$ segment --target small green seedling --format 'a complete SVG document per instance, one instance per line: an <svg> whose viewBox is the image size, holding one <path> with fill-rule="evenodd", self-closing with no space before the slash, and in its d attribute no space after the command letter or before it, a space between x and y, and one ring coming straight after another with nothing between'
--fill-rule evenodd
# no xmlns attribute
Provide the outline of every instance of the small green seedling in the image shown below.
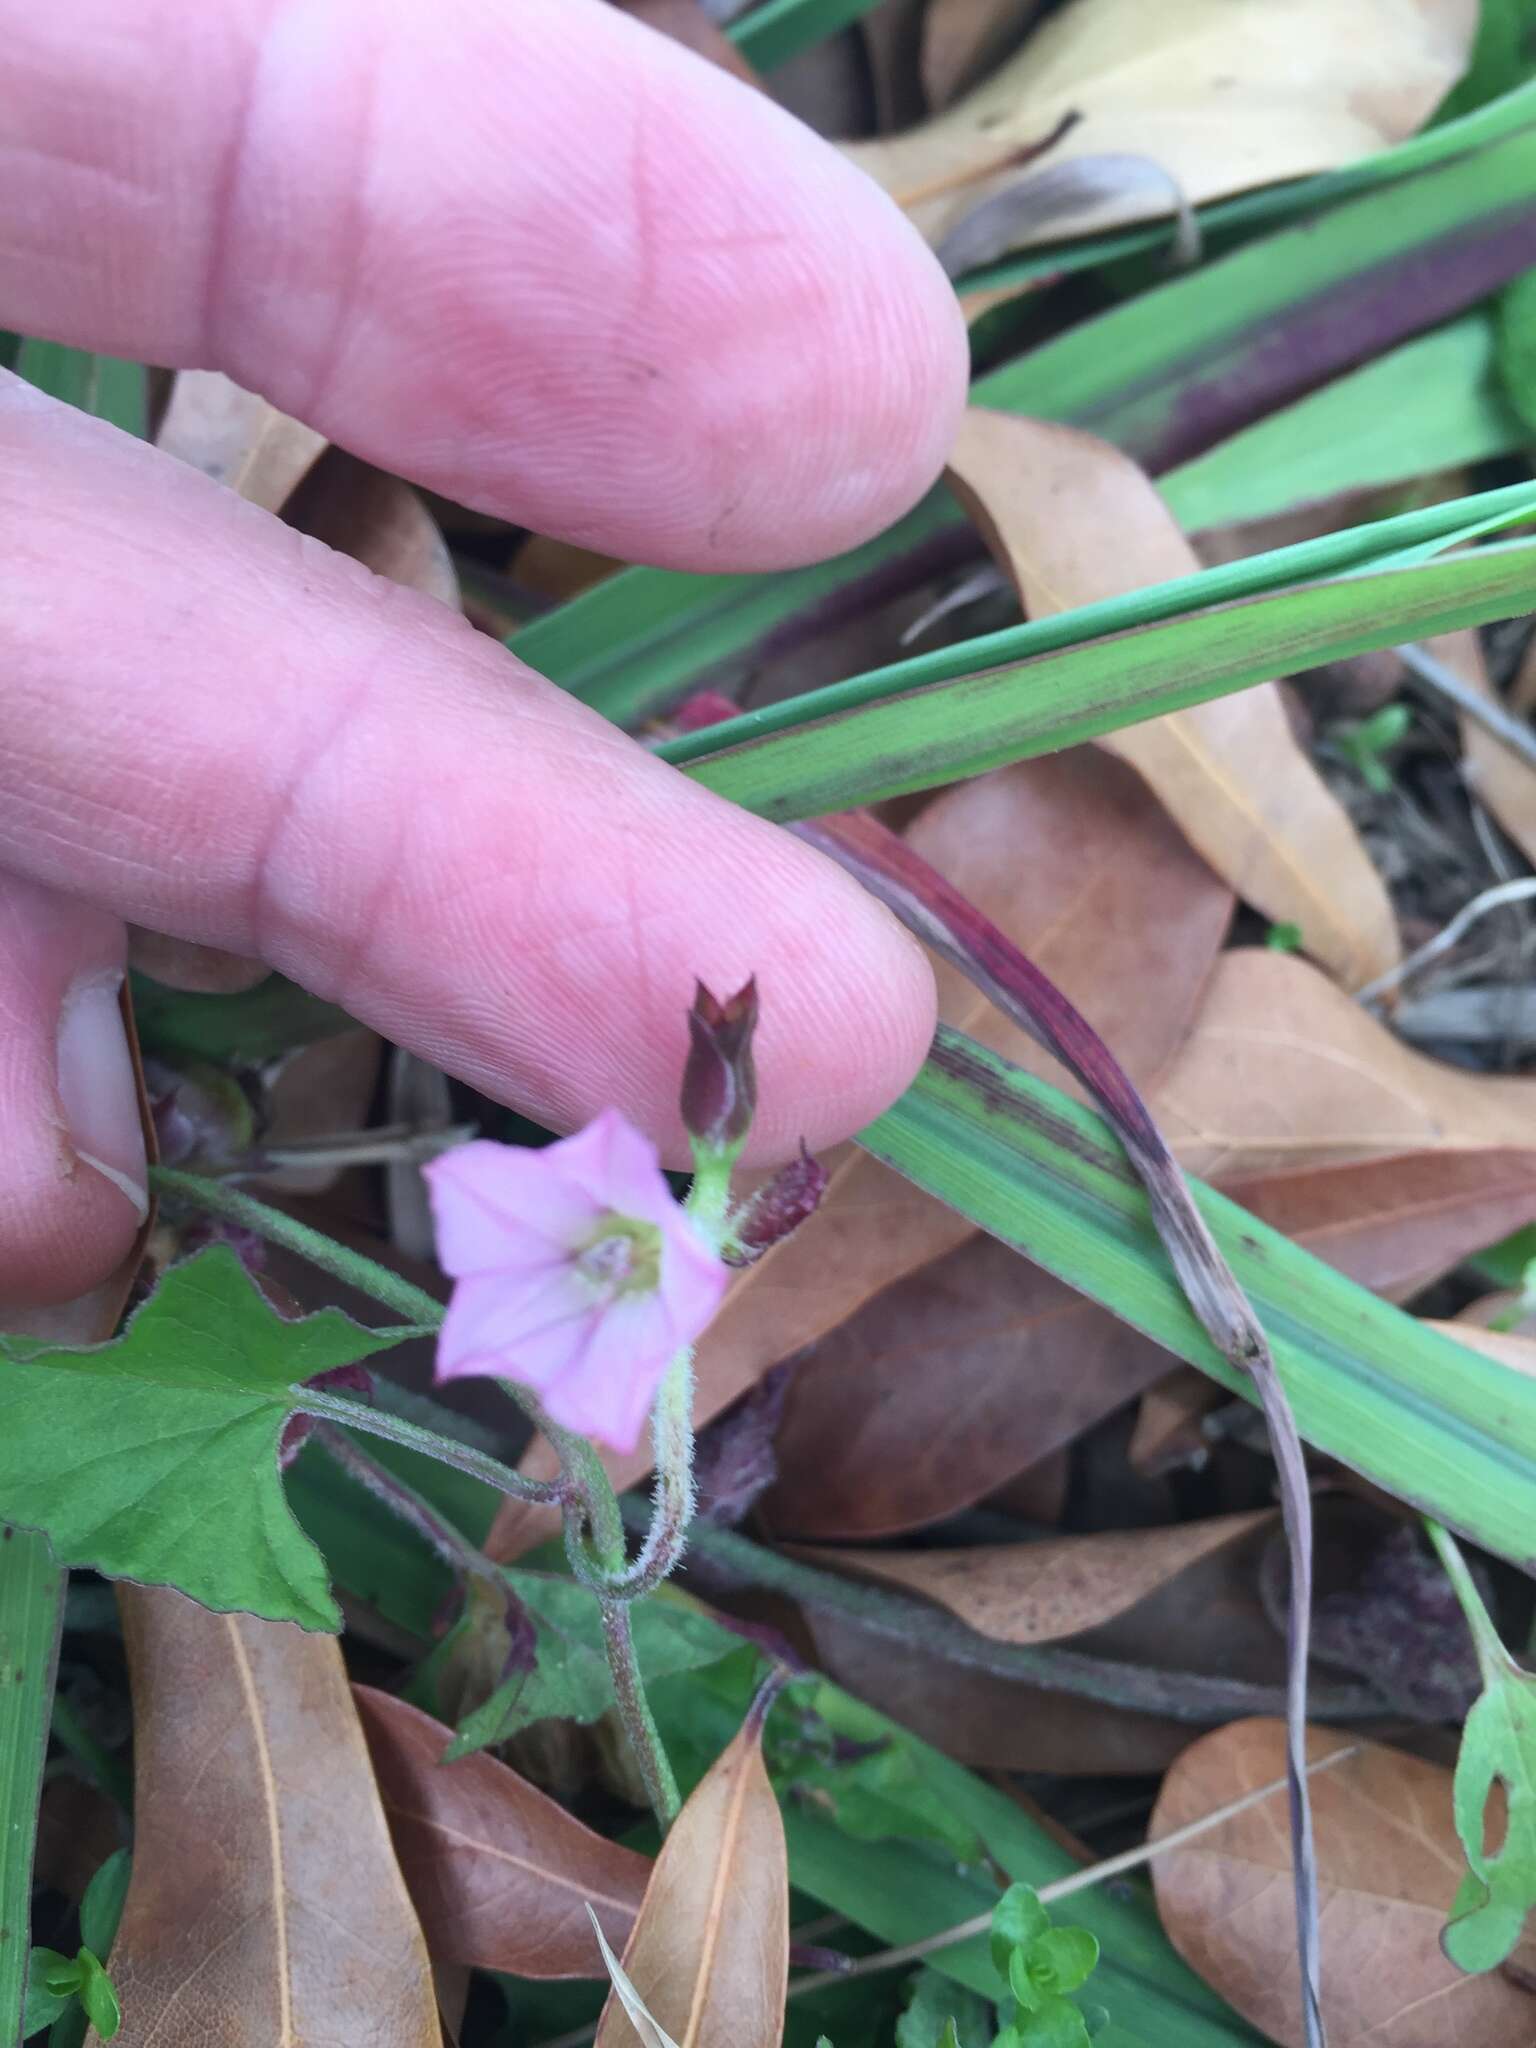
<svg viewBox="0 0 1536 2048"><path fill-rule="evenodd" d="M51 2027L50 2048L77 2048L89 2023L103 2041L110 2041L120 2028L121 2012L114 1986L100 1958L110 1954L127 1889L131 1861L126 1851L118 1851L99 1867L87 1887L79 1910L82 1944L73 1958L46 1947L34 1946L30 1952L23 2039Z"/></svg>
<svg viewBox="0 0 1536 2048"><path fill-rule="evenodd" d="M994 1910L990 1940L993 1964L1011 1994L1000 2006L1001 2029L992 2048L1082 2048L1108 2020L1101 2007L1080 2007L1069 1997L1087 1981L1099 1959L1098 1939L1086 1928L1052 1926L1048 1912L1032 1888L1019 1882L1010 1887Z"/></svg>
<svg viewBox="0 0 1536 2048"><path fill-rule="evenodd" d="M1453 1783L1454 1819L1469 1868L1455 1896L1440 1942L1447 1957L1465 1972L1486 1972L1503 1962L1519 1939L1527 1912L1536 1901L1536 1678L1522 1669L1504 1647L1458 1546L1446 1531L1431 1521L1427 1528L1459 1598L1473 1636L1485 1688L1466 1718ZM1502 1841L1489 1850L1487 1810L1495 1785L1502 1786L1507 1810Z"/></svg>
<svg viewBox="0 0 1536 2048"><path fill-rule="evenodd" d="M1339 750L1354 767L1370 790L1377 794L1388 794L1393 786L1393 778L1383 758L1406 739L1412 723L1412 713L1406 705L1393 701L1364 720L1336 726L1329 735Z"/></svg>

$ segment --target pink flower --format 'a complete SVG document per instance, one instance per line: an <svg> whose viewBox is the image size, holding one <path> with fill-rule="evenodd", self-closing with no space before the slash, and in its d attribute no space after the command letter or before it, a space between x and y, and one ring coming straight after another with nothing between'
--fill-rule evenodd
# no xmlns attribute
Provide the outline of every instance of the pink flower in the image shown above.
<svg viewBox="0 0 1536 2048"><path fill-rule="evenodd" d="M456 1280L438 1345L436 1379L481 1375L512 1379L535 1390L553 1420L622 1452L633 1451L669 1361L708 1326L728 1282L728 1273L671 1195L652 1144L611 1108L575 1135L539 1151L477 1141L444 1154L426 1167L442 1268Z"/></svg>

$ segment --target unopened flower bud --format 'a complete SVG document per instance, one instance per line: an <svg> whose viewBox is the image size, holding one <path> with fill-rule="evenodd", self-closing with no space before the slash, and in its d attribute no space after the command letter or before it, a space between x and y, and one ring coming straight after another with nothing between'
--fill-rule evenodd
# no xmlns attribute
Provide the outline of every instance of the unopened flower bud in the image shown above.
<svg viewBox="0 0 1536 2048"><path fill-rule="evenodd" d="M690 1047L681 1090L681 1118L694 1143L716 1153L735 1153L751 1125L756 1099L756 1081L751 1044L759 1012L755 979L751 979L733 996L722 1004L699 982L689 1018Z"/></svg>
<svg viewBox="0 0 1536 2048"><path fill-rule="evenodd" d="M748 1265L792 1232L818 1208L830 1179L825 1168L802 1145L800 1157L786 1166L744 1203L733 1221L731 1240L726 1255L731 1264Z"/></svg>

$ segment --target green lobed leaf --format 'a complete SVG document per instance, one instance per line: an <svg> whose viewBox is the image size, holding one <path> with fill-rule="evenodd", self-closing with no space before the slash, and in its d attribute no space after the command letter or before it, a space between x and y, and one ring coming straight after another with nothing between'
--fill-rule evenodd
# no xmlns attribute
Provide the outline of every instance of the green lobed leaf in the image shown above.
<svg viewBox="0 0 1536 2048"><path fill-rule="evenodd" d="M81 1948L79 1958L83 1974L77 1994L84 2017L103 2041L110 2041L118 2031L121 2023L121 2011L115 1988L107 1972L96 1957L86 1948Z"/></svg>
<svg viewBox="0 0 1536 2048"><path fill-rule="evenodd" d="M48 1947L34 1945L27 1959L25 2006L19 2038L26 2039L52 2025L68 2008L81 1981L82 1972L78 1961Z"/></svg>
<svg viewBox="0 0 1536 2048"><path fill-rule="evenodd" d="M1536 1383L1464 1349L1364 1290L1209 1188L1194 1183L1197 1202L1267 1332L1302 1434L1309 1442L1502 1556L1526 1562L1536 1521ZM1219 1356L1190 1311L1153 1230L1145 1197L1107 1123L1054 1089L953 1031L940 1029L932 1057L904 1098L859 1136L869 1150L935 1196L1247 1399L1252 1385Z"/></svg>
<svg viewBox="0 0 1536 2048"><path fill-rule="evenodd" d="M1048 1997L1032 2010L1020 2013L1016 2027L1020 2048L1086 2048L1091 2039L1083 2013L1074 2004L1061 1997Z"/></svg>
<svg viewBox="0 0 1536 2048"><path fill-rule="evenodd" d="M461 1720L443 1759L447 1763L504 1740L541 1720L554 1718L586 1725L600 1718L614 1703L612 1678L603 1640L600 1611L593 1594L573 1580L536 1571L508 1569L503 1576L533 1618L536 1636L536 1668L503 1681L481 1705ZM642 1678L647 1683L711 1664L740 1648L740 1639L689 1604L654 1595L633 1603L630 1616ZM414 1673L405 1697L435 1712L437 1678L458 1643L452 1630Z"/></svg>
<svg viewBox="0 0 1536 2048"><path fill-rule="evenodd" d="M1097 1939L1089 1930L1078 1926L1049 1927L1031 1946L1028 1959L1031 1975L1037 1983L1047 1983L1058 1994L1067 1994L1079 1989L1092 1973L1098 1962L1100 1949Z"/></svg>
<svg viewBox="0 0 1536 2048"><path fill-rule="evenodd" d="M170 1270L112 1343L82 1350L52 1349L27 1338L0 1337L0 1517L47 1534L61 1562L144 1583L173 1585L215 1611L245 1611L322 1630L340 1627L322 1559L287 1507L277 1465L277 1445L303 1380L391 1346L400 1333L365 1329L335 1309L289 1321L277 1315L228 1246L214 1246Z"/></svg>

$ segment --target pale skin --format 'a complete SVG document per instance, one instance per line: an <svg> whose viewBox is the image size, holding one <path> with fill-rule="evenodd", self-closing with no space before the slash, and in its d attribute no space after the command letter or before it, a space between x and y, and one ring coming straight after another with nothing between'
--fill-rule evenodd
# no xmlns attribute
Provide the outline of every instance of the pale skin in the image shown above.
<svg viewBox="0 0 1536 2048"><path fill-rule="evenodd" d="M567 1130L612 1102L680 1156L675 1100L695 975L726 995L755 971L762 994L755 1160L835 1142L887 1105L917 1069L934 1021L925 960L880 908L806 847L692 786L439 606L379 582L163 455L5 379L0 409L0 1307L71 1299L115 1266L134 1236L144 1166L110 999L130 925L259 958L498 1098ZM70 0L53 8L0 0L0 319L17 330L160 365L217 367L364 457L470 506L629 559L694 570L782 569L850 547L901 514L936 476L963 401L966 348L952 293L921 243L884 196L763 97L595 0Z"/></svg>

